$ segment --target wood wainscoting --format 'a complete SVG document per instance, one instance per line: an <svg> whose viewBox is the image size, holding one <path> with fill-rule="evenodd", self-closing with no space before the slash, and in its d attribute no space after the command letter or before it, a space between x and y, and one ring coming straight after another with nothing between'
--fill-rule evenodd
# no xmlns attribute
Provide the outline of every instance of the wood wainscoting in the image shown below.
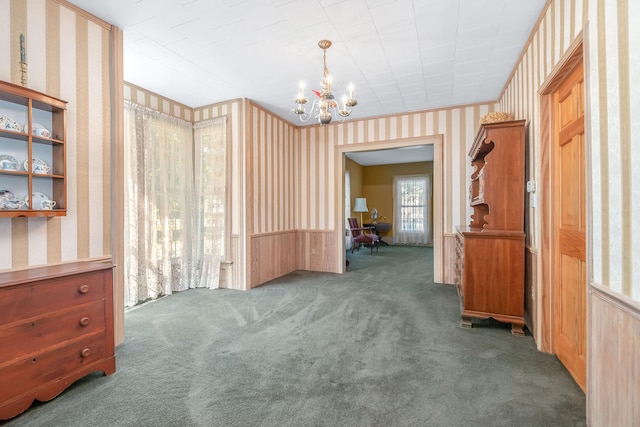
<svg viewBox="0 0 640 427"><path fill-rule="evenodd" d="M249 288L254 288L269 281L287 274L297 269L297 230L290 230L290 231L266 233L258 235L251 236L250 249L251 258L250 261L250 275Z"/></svg>
<svg viewBox="0 0 640 427"><path fill-rule="evenodd" d="M587 392L588 421L590 426L636 426L640 419L640 348L640 303L592 282L590 289L589 302L589 322Z"/></svg>
<svg viewBox="0 0 640 427"><path fill-rule="evenodd" d="M290 230L288 231L267 233L251 236L250 288L254 288L274 279L285 275L296 270L303 270L327 272L335 272L335 261L337 244L334 231L320 230Z"/></svg>
<svg viewBox="0 0 640 427"><path fill-rule="evenodd" d="M335 266L337 244L334 231L314 230L298 230L297 268L301 270L328 272L335 272Z"/></svg>
<svg viewBox="0 0 640 427"><path fill-rule="evenodd" d="M443 250L444 254L443 273L443 283L448 284L454 284L455 282L456 241L456 233L443 233Z"/></svg>

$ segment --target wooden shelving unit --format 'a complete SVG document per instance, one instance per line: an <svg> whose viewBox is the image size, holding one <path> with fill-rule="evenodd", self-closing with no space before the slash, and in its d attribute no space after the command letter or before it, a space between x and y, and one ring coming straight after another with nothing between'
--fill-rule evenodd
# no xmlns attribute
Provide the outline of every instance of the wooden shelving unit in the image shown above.
<svg viewBox="0 0 640 427"><path fill-rule="evenodd" d="M20 206L14 204L10 207L0 207L0 217L35 217L66 216L66 102L42 93L10 83L0 81L0 118L13 120L20 125L23 129L8 129L4 126L0 126L0 198L7 190L20 202L25 202ZM46 198L55 202L55 207L43 206L40 202ZM45 128L49 134L33 132L38 128ZM38 169L33 167L34 163L44 164L44 168ZM13 162L8 159L16 159L18 166L12 166Z"/></svg>
<svg viewBox="0 0 640 427"><path fill-rule="evenodd" d="M481 125L469 154L473 171L471 177L469 201L473 211L469 225L457 227L455 279L459 293L462 325L471 327L473 318L485 319L492 318L512 325L512 333L523 336L524 318L524 200L525 120L520 120Z"/></svg>

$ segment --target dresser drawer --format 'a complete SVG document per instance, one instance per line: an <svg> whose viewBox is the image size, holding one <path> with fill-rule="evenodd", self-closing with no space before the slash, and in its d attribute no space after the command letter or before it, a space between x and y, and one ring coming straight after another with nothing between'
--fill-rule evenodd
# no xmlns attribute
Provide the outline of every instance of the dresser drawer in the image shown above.
<svg viewBox="0 0 640 427"><path fill-rule="evenodd" d="M10 323L22 319L40 316L47 312L54 312L77 305L105 299L105 291L104 274L99 273L89 273L58 279L36 282L27 285L17 286L3 292L0 297L0 324Z"/></svg>
<svg viewBox="0 0 640 427"><path fill-rule="evenodd" d="M105 328L105 308L104 301L100 300L64 311L59 311L49 315L24 320L4 326L0 325L0 347L5 361L36 353L56 344L74 339L80 336ZM4 363L0 361L0 367Z"/></svg>
<svg viewBox="0 0 640 427"><path fill-rule="evenodd" d="M101 330L60 347L42 353L36 356L19 359L8 365L3 365L0 369L0 402L24 393L44 383L56 381L77 370L83 369L95 362L101 361L106 355L106 346L105 331Z"/></svg>

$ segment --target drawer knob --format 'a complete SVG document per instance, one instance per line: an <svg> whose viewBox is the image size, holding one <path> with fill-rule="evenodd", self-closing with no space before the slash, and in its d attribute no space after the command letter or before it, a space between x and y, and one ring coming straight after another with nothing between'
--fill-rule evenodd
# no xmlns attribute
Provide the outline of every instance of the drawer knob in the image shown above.
<svg viewBox="0 0 640 427"><path fill-rule="evenodd" d="M90 321L89 317L82 317L79 322L81 326L85 326L89 325Z"/></svg>
<svg viewBox="0 0 640 427"><path fill-rule="evenodd" d="M79 292L83 294L84 294L88 293L90 288L88 284L84 284L79 287Z"/></svg>
<svg viewBox="0 0 640 427"><path fill-rule="evenodd" d="M85 358L89 357L91 353L91 349L90 348L86 348L81 351L81 355L84 359Z"/></svg>

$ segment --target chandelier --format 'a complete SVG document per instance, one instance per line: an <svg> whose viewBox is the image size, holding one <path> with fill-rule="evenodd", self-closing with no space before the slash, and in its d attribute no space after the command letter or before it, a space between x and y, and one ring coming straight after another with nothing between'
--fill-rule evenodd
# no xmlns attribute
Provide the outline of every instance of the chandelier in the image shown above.
<svg viewBox="0 0 640 427"><path fill-rule="evenodd" d="M321 125L326 125L330 123L335 114L336 119L342 118L342 123L351 113L351 109L357 105L357 101L353 96L353 85L349 85L349 96L342 96L342 108L339 108L331 89L331 77L328 71L326 63L326 51L333 43L329 40L320 40L317 45L323 50L323 78L320 84L320 91L311 90L317 97L311 104L308 112L305 108L305 104L309 101L304 95L304 84L300 84L300 91L295 100L295 107L290 112L297 114L303 123L308 121L312 116L316 118Z"/></svg>

